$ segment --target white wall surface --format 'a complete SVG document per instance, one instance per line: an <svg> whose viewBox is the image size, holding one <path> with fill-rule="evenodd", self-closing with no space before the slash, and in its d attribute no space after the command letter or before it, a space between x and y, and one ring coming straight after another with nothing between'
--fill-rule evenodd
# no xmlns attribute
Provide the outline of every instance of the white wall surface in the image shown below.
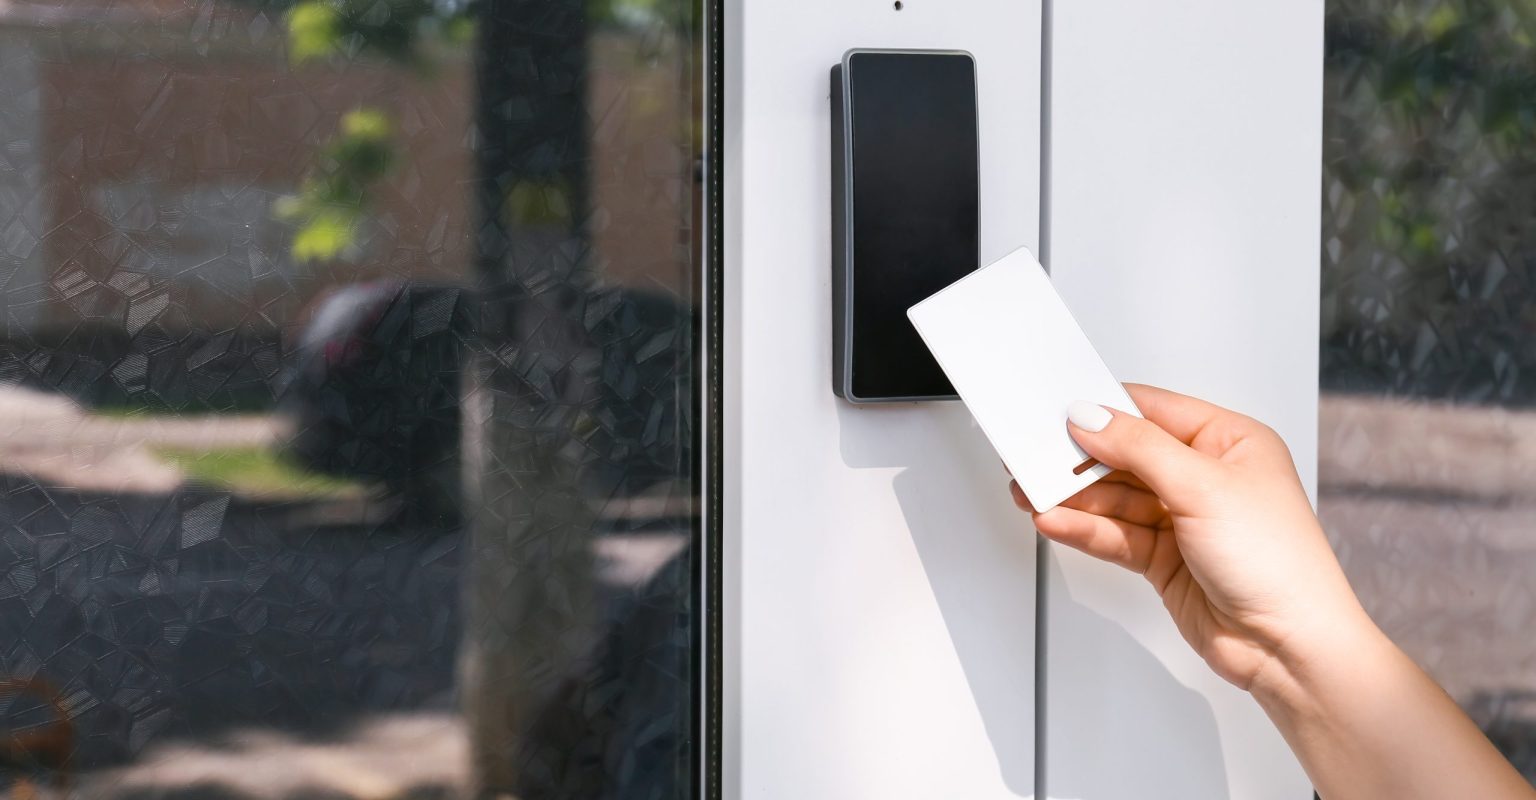
<svg viewBox="0 0 1536 800"><path fill-rule="evenodd" d="M1164 385L1242 410L1273 425L1288 440L1309 488L1315 487L1323 19L1323 0L1197 0L1152 4L1139 0L1074 0L1053 3L1048 255L1055 281L1110 366L1122 379ZM1309 784L1281 740L1251 699L1219 680L1187 649L1145 580L1053 547L1045 603L1044 784L1049 798L1203 798L1310 798Z"/></svg>
<svg viewBox="0 0 1536 800"><path fill-rule="evenodd" d="M727 8L726 413L725 795L729 797L809 800L864 798L1009 798L1033 795L1034 536L1009 500L1001 464L958 403L856 409L834 398L830 386L829 69L852 47L955 48L976 55L980 88L983 259L1038 243L1039 3L1032 0L907 0L899 13L888 0L783 0L729 3Z"/></svg>

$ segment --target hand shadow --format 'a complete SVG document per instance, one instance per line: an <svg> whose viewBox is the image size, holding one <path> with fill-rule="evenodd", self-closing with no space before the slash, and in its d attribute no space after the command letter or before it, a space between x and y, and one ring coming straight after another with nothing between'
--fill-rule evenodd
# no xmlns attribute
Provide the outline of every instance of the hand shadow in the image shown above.
<svg viewBox="0 0 1536 800"><path fill-rule="evenodd" d="M839 409L843 460L851 467L907 467L892 480L896 496L991 743L1005 787L1019 797L1035 796L1035 714L1036 537L1027 518L1010 502L1006 470L963 406L958 403ZM1051 778L1049 797L1107 800L1114 798L1223 798L1229 795L1214 713L1203 696L1177 682L1167 669L1121 626L1058 592L1046 621L1096 650L1092 664L1063 665L1047 676L1039 708L1052 712L1045 749L1049 760L1071 761L1075 750L1114 764L1114 769L1062 770L1063 781ZM1168 736L1147 736L1148 720L1167 720ZM1047 580L1062 581L1060 570L1052 563Z"/></svg>
<svg viewBox="0 0 1536 800"><path fill-rule="evenodd" d="M1034 710L1033 706L1035 537L1027 521L1013 506L1007 493L1008 475L962 405L929 403L896 407L840 409L843 460L852 467L907 467L894 478L892 486L992 745L1004 785L1018 797L1034 795Z"/></svg>
<svg viewBox="0 0 1536 800"><path fill-rule="evenodd" d="M1215 713L1206 697L1180 683L1154 655L1119 624L1072 599L1058 562L1053 558L1046 563L1046 580L1059 589L1049 594L1044 620L1052 630L1045 641L1072 639L1072 653L1092 653L1092 657L1070 663L1045 661L1044 692L1038 708L1045 715L1046 753L1045 775L1050 798L1097 800L1132 797L1142 800L1184 800L1191 798L1218 800L1231 797ZM1159 603L1151 586L1146 586L1146 603ZM1051 768L1054 763L1075 764L1073 768Z"/></svg>

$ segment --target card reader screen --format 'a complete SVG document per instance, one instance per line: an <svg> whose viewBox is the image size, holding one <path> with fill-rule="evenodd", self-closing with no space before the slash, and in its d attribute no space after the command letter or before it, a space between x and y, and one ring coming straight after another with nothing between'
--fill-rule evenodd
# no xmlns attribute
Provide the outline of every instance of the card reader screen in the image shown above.
<svg viewBox="0 0 1536 800"><path fill-rule="evenodd" d="M855 53L848 63L852 126L852 226L853 232L852 389L861 398L935 397L953 395L953 389L906 316L907 309L978 267L978 138L974 60L965 55L901 53Z"/></svg>

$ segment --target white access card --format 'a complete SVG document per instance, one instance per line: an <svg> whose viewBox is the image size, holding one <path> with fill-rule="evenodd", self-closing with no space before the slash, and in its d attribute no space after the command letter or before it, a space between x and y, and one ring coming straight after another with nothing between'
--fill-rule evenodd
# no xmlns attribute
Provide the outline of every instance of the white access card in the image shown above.
<svg viewBox="0 0 1536 800"><path fill-rule="evenodd" d="M1052 508L1112 471L1095 463L1084 469L1088 456L1067 433L1067 409L1074 400L1086 400L1139 416L1139 411L1095 350L1035 258L1026 249L1020 249L954 283L908 310L907 314L1033 506L1041 512Z"/></svg>

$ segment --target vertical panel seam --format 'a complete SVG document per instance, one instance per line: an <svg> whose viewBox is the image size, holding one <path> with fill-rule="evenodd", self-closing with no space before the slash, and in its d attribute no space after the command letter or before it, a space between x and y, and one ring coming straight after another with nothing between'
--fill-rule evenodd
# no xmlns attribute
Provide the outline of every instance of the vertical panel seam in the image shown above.
<svg viewBox="0 0 1536 800"><path fill-rule="evenodd" d="M1048 616L1048 599L1047 582L1050 548L1046 540L1037 536L1035 582L1034 700L1034 792L1036 800L1043 800L1047 798L1047 664L1046 655ZM1041 0L1040 63L1039 210L1039 260L1049 274L1052 267L1051 254L1052 116L1052 80L1053 0Z"/></svg>

